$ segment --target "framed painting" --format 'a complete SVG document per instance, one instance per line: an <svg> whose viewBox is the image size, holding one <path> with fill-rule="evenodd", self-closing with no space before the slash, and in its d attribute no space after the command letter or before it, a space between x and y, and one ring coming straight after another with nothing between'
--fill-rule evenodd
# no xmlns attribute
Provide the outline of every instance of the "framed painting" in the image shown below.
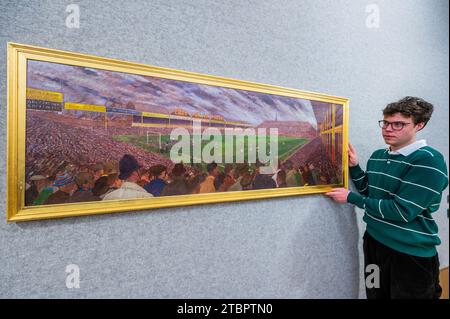
<svg viewBox="0 0 450 319"><path fill-rule="evenodd" d="M21 221L179 206L322 193L334 187L348 187L347 159L348 99L329 95L122 61L82 54L13 43L8 43L8 110L7 221Z"/></svg>

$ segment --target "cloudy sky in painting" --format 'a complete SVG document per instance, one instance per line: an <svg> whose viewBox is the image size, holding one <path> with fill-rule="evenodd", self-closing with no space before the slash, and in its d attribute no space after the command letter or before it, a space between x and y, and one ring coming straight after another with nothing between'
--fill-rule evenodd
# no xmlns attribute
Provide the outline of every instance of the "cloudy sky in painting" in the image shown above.
<svg viewBox="0 0 450 319"><path fill-rule="evenodd" d="M281 121L306 121L316 127L316 121L310 101L249 91L232 89L145 76L116 72L38 61L28 61L28 69L27 86L38 89L63 92L65 102L104 105L120 105L124 107L128 102L132 102L137 110L151 112L167 113L178 107L184 109L191 114L197 112L223 116L228 121L244 121L257 125L264 121L277 119Z"/></svg>

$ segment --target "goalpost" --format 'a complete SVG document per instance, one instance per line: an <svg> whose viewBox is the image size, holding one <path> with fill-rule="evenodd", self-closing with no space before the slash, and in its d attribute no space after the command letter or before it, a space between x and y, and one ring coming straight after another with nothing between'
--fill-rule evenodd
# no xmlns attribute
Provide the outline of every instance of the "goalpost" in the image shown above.
<svg viewBox="0 0 450 319"><path fill-rule="evenodd" d="M157 132L146 131L146 143L147 145L151 145L155 147L158 147L158 151L162 149L162 142L161 133Z"/></svg>

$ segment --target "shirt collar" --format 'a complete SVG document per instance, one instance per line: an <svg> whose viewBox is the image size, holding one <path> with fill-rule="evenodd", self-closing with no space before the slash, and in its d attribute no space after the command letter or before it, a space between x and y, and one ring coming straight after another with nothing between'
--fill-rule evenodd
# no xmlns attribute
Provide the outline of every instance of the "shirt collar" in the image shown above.
<svg viewBox="0 0 450 319"><path fill-rule="evenodd" d="M427 146L426 140L425 139L421 139L400 149L399 149L396 151L390 151L390 148L387 149L389 154L392 155L399 155L408 156L417 150L425 146Z"/></svg>

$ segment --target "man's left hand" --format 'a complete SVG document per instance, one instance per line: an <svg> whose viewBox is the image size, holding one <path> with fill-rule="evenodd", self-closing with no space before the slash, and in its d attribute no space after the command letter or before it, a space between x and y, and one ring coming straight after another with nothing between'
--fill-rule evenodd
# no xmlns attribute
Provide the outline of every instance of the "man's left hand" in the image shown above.
<svg viewBox="0 0 450 319"><path fill-rule="evenodd" d="M326 195L335 201L339 203L347 203L347 199L348 195L350 192L348 189L344 188L335 188L330 192L325 193L325 195Z"/></svg>

